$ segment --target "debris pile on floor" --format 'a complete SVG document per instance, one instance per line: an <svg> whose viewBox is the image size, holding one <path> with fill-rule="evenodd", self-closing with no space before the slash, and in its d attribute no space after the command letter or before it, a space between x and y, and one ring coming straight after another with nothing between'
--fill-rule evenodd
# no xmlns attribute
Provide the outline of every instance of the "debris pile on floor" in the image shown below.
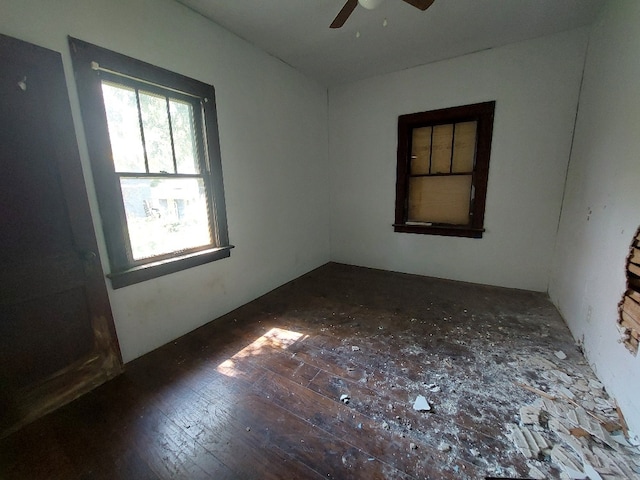
<svg viewBox="0 0 640 480"><path fill-rule="evenodd" d="M542 370L541 377L547 381L545 385L517 384L539 396L532 404L521 406L519 414L520 424L507 424L508 436L523 455L529 459L529 476L533 478L545 478L541 468L546 463L551 463L559 469L563 479L585 479L596 480L640 478L640 439L633 432L629 432L620 410L608 396L602 384L593 378L589 378L569 365L563 368L540 356L519 359ZM556 352L556 357L562 360L567 355Z"/></svg>

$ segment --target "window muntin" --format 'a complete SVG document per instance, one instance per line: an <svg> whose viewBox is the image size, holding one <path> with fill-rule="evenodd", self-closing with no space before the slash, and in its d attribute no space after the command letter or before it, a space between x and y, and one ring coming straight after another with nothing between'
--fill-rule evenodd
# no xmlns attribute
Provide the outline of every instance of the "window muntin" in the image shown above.
<svg viewBox="0 0 640 480"><path fill-rule="evenodd" d="M493 114L495 102L486 103L400 116L398 123L398 154L396 196L396 217L394 228L396 232L419 233L473 237L478 238L482 236Z"/></svg>
<svg viewBox="0 0 640 480"><path fill-rule="evenodd" d="M70 39L71 48L86 134L111 267L110 276L114 289L229 256L230 247L228 239L213 87L183 76L75 39Z"/></svg>

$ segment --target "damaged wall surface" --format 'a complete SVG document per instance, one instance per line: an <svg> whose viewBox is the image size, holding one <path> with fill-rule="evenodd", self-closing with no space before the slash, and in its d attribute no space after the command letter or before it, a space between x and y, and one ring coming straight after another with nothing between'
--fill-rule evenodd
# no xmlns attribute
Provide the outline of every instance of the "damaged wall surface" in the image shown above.
<svg viewBox="0 0 640 480"><path fill-rule="evenodd" d="M626 0L609 3L591 32L564 202L549 290L551 297L567 322L575 338L581 341L588 360L607 389L619 402L632 429L640 431L640 357L634 356L620 343L621 335L617 328L618 304L626 288L626 259L631 241L640 222L640 136L637 129L640 124L640 97L637 92L640 75L640 1Z"/></svg>

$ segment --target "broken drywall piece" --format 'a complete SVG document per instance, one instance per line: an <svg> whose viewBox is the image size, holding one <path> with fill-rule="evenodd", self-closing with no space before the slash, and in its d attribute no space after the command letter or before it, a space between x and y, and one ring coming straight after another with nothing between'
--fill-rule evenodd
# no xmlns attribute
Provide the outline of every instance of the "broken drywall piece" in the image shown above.
<svg viewBox="0 0 640 480"><path fill-rule="evenodd" d="M557 365L550 361L544 358L537 355L534 355L530 358L519 356L519 360L521 360L523 364L527 364L538 367L544 369L552 370L557 368Z"/></svg>
<svg viewBox="0 0 640 480"><path fill-rule="evenodd" d="M342 394L340 397L340 401L345 404L348 404L350 399L350 396L346 394Z"/></svg>
<svg viewBox="0 0 640 480"><path fill-rule="evenodd" d="M600 459L602 463L611 474L613 478L634 478L638 477L634 473L633 466L633 462L632 458L622 455L615 451L606 450L595 445L592 450L595 455Z"/></svg>
<svg viewBox="0 0 640 480"><path fill-rule="evenodd" d="M632 446L627 440L622 433L623 432L619 432L611 435L611 438L617 442L617 443L626 447L632 447Z"/></svg>
<svg viewBox="0 0 640 480"><path fill-rule="evenodd" d="M575 381L575 383L571 386L581 392L589 392L590 389L585 379L579 379Z"/></svg>
<svg viewBox="0 0 640 480"><path fill-rule="evenodd" d="M543 398L544 410L550 414L558 418L565 418L567 413L565 408L557 402L551 399Z"/></svg>
<svg viewBox="0 0 640 480"><path fill-rule="evenodd" d="M533 406L524 406L520 408L520 421L522 425L538 424L539 422L540 409Z"/></svg>
<svg viewBox="0 0 640 480"><path fill-rule="evenodd" d="M420 395L418 395L413 405L413 409L417 411L430 411L431 407L427 400L424 396Z"/></svg>
<svg viewBox="0 0 640 480"><path fill-rule="evenodd" d="M351 346L351 350L355 352L356 351L360 351L360 347L356 346Z"/></svg>
<svg viewBox="0 0 640 480"><path fill-rule="evenodd" d="M595 401L597 407L600 411L605 412L614 411L615 407L613 404L606 400L596 396Z"/></svg>
<svg viewBox="0 0 640 480"><path fill-rule="evenodd" d="M556 369L551 371L551 373L564 383L570 385L574 382L573 378L564 372Z"/></svg>
<svg viewBox="0 0 640 480"><path fill-rule="evenodd" d="M630 444L634 447L636 447L640 446L640 436L634 432L632 431L628 431L627 434L628 438L627 439Z"/></svg>
<svg viewBox="0 0 640 480"><path fill-rule="evenodd" d="M592 466L585 462L583 466L584 472L589 480L603 480L601 476Z"/></svg>
<svg viewBox="0 0 640 480"><path fill-rule="evenodd" d="M571 453L559 445L555 445L551 451L550 455L554 462L560 466L564 473L565 473L572 479L579 480L583 480L587 478L587 476L582 470L581 461L578 459Z"/></svg>
<svg viewBox="0 0 640 480"><path fill-rule="evenodd" d="M554 390L559 394L568 398L572 400L575 399L575 396L571 390L562 385L554 385Z"/></svg>
<svg viewBox="0 0 640 480"><path fill-rule="evenodd" d="M558 358L562 360L566 359L567 357L565 353L561 350L557 350L559 351L554 352L554 355Z"/></svg>
<svg viewBox="0 0 640 480"><path fill-rule="evenodd" d="M583 400L581 403L583 407L585 410L592 411L596 410L596 406L595 402L588 400Z"/></svg>
<svg viewBox="0 0 640 480"><path fill-rule="evenodd" d="M550 447L549 443L538 432L525 427L520 427L514 424L509 424L508 427L510 431L510 437L517 447L525 457L534 459L539 457L540 453Z"/></svg>
<svg viewBox="0 0 640 480"><path fill-rule="evenodd" d="M600 382L596 380L592 379L591 378L588 382L589 386L593 389L598 390L602 390L604 387L604 385Z"/></svg>
<svg viewBox="0 0 640 480"><path fill-rule="evenodd" d="M535 466L531 465L529 465L528 464L529 468L528 476L533 479L542 480L546 479L546 477L544 473Z"/></svg>

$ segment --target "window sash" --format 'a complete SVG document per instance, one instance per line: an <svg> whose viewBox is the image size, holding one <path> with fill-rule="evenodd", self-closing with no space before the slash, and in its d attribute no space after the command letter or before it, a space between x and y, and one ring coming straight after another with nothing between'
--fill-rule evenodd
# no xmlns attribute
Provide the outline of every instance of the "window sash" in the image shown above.
<svg viewBox="0 0 640 480"><path fill-rule="evenodd" d="M195 147L194 155L197 161L197 165L200 172L210 172L209 162L206 162L204 140L206 132L204 127L203 114L204 104L208 99L182 93L172 89L164 87L127 76L122 76L112 72L99 71L102 84L120 85L131 89L135 92L138 117L138 123L144 155L144 160L146 173L150 173L148 156L140 100L140 92L153 94L166 99L167 107L167 117L169 124L169 134L170 138L174 173L178 174L177 160L175 150L175 139L173 130L169 104L171 99L191 106ZM115 169L119 173L124 173Z"/></svg>

